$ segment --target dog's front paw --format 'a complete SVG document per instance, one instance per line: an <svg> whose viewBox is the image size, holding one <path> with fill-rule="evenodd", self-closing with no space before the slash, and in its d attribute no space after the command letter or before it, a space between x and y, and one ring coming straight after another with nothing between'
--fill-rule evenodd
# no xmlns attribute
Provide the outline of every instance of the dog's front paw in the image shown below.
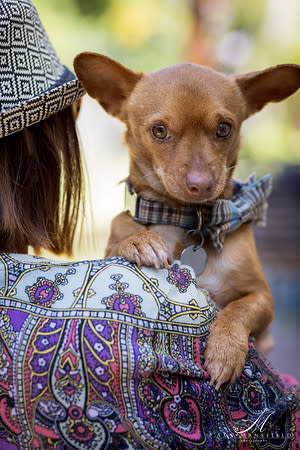
<svg viewBox="0 0 300 450"><path fill-rule="evenodd" d="M229 322L221 317L218 317L211 326L207 342L204 356L205 360L204 366L211 377L210 384L215 386L217 390L219 389L222 384L227 382L231 385L240 374L244 365L248 349L248 333L242 326L237 324L233 325L233 321Z"/></svg>
<svg viewBox="0 0 300 450"><path fill-rule="evenodd" d="M164 241L157 233L150 231L142 231L131 236L121 243L119 249L119 254L124 257L140 266L142 265L153 266L156 268L167 268L171 262L171 259L169 255L168 249Z"/></svg>

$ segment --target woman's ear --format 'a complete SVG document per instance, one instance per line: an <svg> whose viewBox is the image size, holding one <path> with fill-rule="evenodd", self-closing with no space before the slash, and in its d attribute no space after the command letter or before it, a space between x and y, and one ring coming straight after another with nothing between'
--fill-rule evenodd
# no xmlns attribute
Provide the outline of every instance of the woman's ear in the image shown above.
<svg viewBox="0 0 300 450"><path fill-rule="evenodd" d="M272 67L262 71L247 74L235 77L235 79L242 93L247 105L247 117L262 109L268 102L279 102L291 95L300 87L300 66L295 64L283 64Z"/></svg>
<svg viewBox="0 0 300 450"><path fill-rule="evenodd" d="M124 102L129 96L137 83L142 77L142 73L135 72L125 67L116 61L111 59L104 55L90 52L85 52L76 56L74 60L74 69L78 78L90 96L96 99L99 103L108 113L121 119L124 119L122 111Z"/></svg>

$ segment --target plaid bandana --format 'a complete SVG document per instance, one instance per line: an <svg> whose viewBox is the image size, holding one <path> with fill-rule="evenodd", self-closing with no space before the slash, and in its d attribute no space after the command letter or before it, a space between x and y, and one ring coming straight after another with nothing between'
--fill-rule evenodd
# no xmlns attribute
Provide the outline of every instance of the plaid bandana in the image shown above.
<svg viewBox="0 0 300 450"><path fill-rule="evenodd" d="M168 204L156 201L145 199L136 194L131 185L127 184L125 199L125 210L133 216L136 221L146 224L171 224L189 230L195 229L196 232L202 232L204 236L209 237L217 250L221 251L224 244L225 236L229 233L234 231L244 223L264 226L266 223L267 199L271 193L272 183L271 175L267 175L257 181L255 174L252 174L245 183L238 182L234 181L234 191L233 196L229 199L220 199L207 202L204 204L193 207L172 208Z"/></svg>

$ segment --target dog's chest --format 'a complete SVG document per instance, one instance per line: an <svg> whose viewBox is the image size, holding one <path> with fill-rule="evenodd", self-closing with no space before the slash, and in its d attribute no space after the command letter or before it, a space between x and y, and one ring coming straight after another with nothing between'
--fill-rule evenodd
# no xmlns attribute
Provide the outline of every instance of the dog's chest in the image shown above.
<svg viewBox="0 0 300 450"><path fill-rule="evenodd" d="M163 238L167 245L170 255L172 259L179 259L181 253L185 246L184 241L185 230L179 227L172 225L149 225L148 228L152 231L156 232L159 236Z"/></svg>
<svg viewBox="0 0 300 450"><path fill-rule="evenodd" d="M224 287L225 281L222 275L224 272L221 268L220 263L222 266L222 258L219 258L215 250L210 247L204 246L207 253L207 264L205 270L197 278L197 282L199 286L208 290L215 301L221 306L228 300L224 296ZM185 230L181 228L171 225L150 225L148 229L157 233L165 240L170 254L173 260L180 259L181 252L184 250L185 246L184 242Z"/></svg>

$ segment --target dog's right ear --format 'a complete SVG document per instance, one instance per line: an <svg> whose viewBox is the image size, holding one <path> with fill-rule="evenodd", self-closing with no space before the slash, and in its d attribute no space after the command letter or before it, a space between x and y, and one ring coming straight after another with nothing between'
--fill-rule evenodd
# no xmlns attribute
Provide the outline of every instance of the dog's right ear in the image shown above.
<svg viewBox="0 0 300 450"><path fill-rule="evenodd" d="M76 56L74 60L74 69L79 80L82 84L89 95L97 100L108 113L121 119L124 119L123 108L124 103L131 93L138 81L142 78L143 74L132 71L114 60L104 55L91 52L83 52Z"/></svg>

